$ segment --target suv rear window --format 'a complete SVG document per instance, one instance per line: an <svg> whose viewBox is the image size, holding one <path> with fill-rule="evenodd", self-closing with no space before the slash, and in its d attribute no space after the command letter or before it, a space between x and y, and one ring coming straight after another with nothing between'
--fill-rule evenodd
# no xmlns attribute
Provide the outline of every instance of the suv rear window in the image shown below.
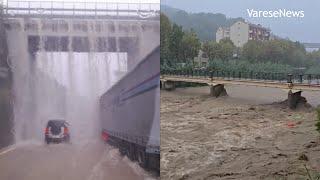
<svg viewBox="0 0 320 180"><path fill-rule="evenodd" d="M63 126L64 127L66 122L63 120L50 120L47 125L48 126L53 127L51 126L56 127L62 127Z"/></svg>

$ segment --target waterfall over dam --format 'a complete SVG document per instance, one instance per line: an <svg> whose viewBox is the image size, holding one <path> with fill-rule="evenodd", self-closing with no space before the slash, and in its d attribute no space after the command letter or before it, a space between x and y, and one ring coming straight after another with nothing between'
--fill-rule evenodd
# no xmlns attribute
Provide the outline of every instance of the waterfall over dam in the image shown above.
<svg viewBox="0 0 320 180"><path fill-rule="evenodd" d="M143 57L159 44L159 21L137 20L117 20L55 19L33 18L10 18L5 21L9 56L8 60L13 73L14 107L14 134L16 143L28 140L42 141L45 127L48 120L53 119L64 119L69 122L73 142L89 140L100 134L98 100L101 95L124 75L136 66Z"/></svg>

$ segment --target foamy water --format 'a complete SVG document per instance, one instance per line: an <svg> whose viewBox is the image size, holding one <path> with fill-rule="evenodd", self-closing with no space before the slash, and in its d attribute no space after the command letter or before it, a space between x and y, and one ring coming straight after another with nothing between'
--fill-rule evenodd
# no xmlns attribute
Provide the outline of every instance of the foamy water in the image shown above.
<svg viewBox="0 0 320 180"><path fill-rule="evenodd" d="M46 124L49 119L66 119L70 124L71 138L77 142L96 137L100 131L99 126L99 97L121 77L120 72L125 73L126 69L126 53L99 53L77 52L38 52L34 59L29 60L34 69L26 75L30 78L31 82L19 82L19 84L15 84L17 88L25 94L29 93L29 97L21 97L26 101L18 101L21 99L16 99L20 107L16 109L15 118L15 129L16 141L27 139L43 140L43 130Z"/></svg>
<svg viewBox="0 0 320 180"><path fill-rule="evenodd" d="M47 121L51 119L66 119L71 125L70 129L72 138L84 140L91 138L99 133L98 100L100 95L136 65L146 55L159 44L159 22L149 22L73 19L44 19L38 18L30 19L16 18L9 21L9 27L6 31L8 44L10 66L13 73L14 115L14 125L15 143L27 140L43 140L43 131ZM128 38L123 43L119 38Z"/></svg>

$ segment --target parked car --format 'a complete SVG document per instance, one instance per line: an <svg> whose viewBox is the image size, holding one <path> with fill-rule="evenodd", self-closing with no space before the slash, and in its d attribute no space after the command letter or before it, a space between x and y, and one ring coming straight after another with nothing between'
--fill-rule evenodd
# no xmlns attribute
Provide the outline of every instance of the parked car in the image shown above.
<svg viewBox="0 0 320 180"><path fill-rule="evenodd" d="M70 138L69 125L65 120L49 120L45 129L45 140L47 144L53 143L70 142Z"/></svg>

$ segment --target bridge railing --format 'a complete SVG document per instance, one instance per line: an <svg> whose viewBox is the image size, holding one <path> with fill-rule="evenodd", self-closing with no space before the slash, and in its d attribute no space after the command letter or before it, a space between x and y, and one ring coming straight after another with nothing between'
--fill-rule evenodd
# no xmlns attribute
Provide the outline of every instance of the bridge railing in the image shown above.
<svg viewBox="0 0 320 180"><path fill-rule="evenodd" d="M27 1L7 0L7 2L4 6L4 11L6 15L11 16L70 16L75 17L75 16L98 17L105 17L109 16L114 17L130 17L147 18L151 18L159 15L160 9L160 3L125 3L103 2L87 2L85 1L81 2L73 1L75 2L55 1Z"/></svg>
<svg viewBox="0 0 320 180"><path fill-rule="evenodd" d="M218 70L212 71L204 69L194 69L192 70L162 70L160 75L165 75L182 77L199 78L224 79L222 80L242 80L261 81L265 81L285 83L307 84L310 85L320 85L320 74L298 74L276 73L264 72L244 71L224 71Z"/></svg>

